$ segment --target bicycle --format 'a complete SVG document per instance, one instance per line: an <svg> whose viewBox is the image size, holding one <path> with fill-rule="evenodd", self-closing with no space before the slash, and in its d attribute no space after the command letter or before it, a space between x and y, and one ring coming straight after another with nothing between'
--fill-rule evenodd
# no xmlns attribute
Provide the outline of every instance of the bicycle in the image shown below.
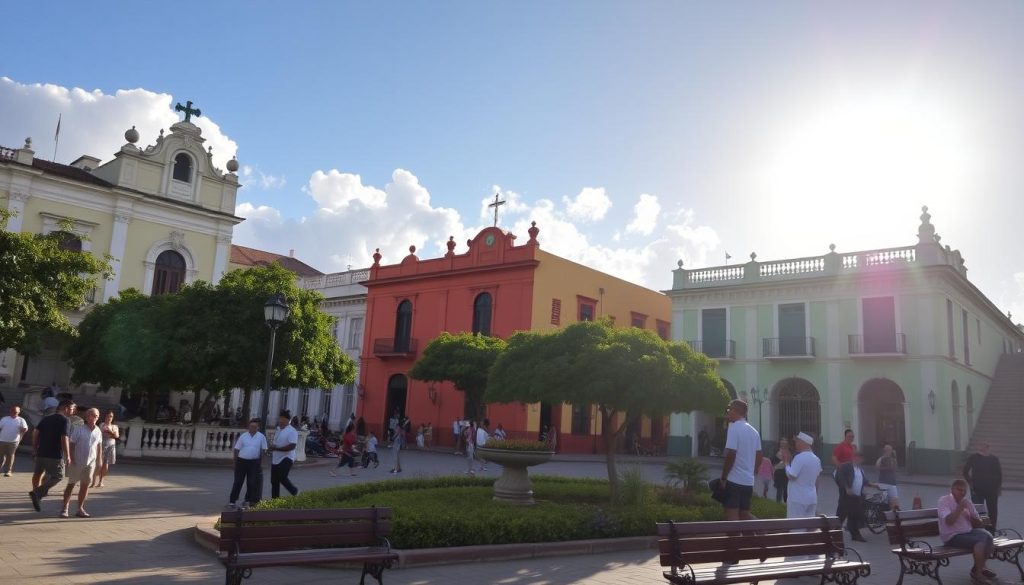
<svg viewBox="0 0 1024 585"><path fill-rule="evenodd" d="M884 513L891 510L888 494L885 490L879 490L875 493L864 497L864 509L865 523L870 531L874 534L880 534L885 531L886 527Z"/></svg>

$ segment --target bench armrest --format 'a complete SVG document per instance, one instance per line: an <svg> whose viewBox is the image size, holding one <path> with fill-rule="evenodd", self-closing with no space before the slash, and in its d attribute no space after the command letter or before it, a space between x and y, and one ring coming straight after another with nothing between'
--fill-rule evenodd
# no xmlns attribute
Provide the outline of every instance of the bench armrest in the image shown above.
<svg viewBox="0 0 1024 585"><path fill-rule="evenodd" d="M998 529L994 531L994 536L1008 538L1022 539L1023 538L1020 532L1014 529L1010 528L1006 528L1002 529Z"/></svg>
<svg viewBox="0 0 1024 585"><path fill-rule="evenodd" d="M903 552L907 552L909 548L924 552L929 555L933 554L933 546L928 542L908 539L904 541L902 548Z"/></svg>
<svg viewBox="0 0 1024 585"><path fill-rule="evenodd" d="M380 537L381 547L386 548L390 553L392 546L390 540L386 537Z"/></svg>

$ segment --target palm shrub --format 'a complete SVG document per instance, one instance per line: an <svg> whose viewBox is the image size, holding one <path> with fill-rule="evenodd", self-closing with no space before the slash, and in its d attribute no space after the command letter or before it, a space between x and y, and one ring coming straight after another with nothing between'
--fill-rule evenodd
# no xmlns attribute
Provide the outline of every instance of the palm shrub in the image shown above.
<svg viewBox="0 0 1024 585"><path fill-rule="evenodd" d="M708 470L707 466L693 458L682 458L666 465L664 473L666 482L672 487L680 489L688 493L694 493L701 490L704 481Z"/></svg>

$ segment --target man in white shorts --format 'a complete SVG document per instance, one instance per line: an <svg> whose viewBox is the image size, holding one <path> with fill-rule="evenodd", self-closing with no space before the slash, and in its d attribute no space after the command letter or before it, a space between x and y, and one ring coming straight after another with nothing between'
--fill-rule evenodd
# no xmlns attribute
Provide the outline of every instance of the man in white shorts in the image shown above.
<svg viewBox="0 0 1024 585"><path fill-rule="evenodd" d="M70 465L67 475L67 486L64 492L63 508L60 514L60 518L69 518L69 506L75 484L80 483L78 498L78 504L79 508L76 516L80 518L89 518L90 514L85 510L84 506L93 475L97 467L103 463L102 445L103 435L96 423L99 417L99 411L95 408L90 408L85 412L83 425L74 428L70 436Z"/></svg>

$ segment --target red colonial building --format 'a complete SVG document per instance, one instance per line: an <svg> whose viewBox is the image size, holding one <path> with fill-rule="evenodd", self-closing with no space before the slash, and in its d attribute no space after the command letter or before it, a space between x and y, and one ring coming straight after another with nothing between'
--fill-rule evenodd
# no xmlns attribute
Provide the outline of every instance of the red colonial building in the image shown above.
<svg viewBox="0 0 1024 585"><path fill-rule="evenodd" d="M485 228L467 242L468 252L457 254L454 238L449 239L444 257L422 260L415 255L415 246L398 264L382 265L378 250L367 281L367 332L364 337L359 386L359 413L371 428L384 429L390 413L398 411L408 416L414 426L431 422L435 444L452 445L452 422L464 418L464 395L449 383L427 383L410 379L407 374L426 345L442 332L473 332L506 338L516 331L552 329L581 320L590 320L607 316L617 324L651 329L668 339L671 301L664 295L542 251L537 237L539 230L534 223L526 243L515 245L516 236L495 227ZM512 434L535 433L552 424L558 429L560 451L592 453L599 449L600 420L591 404L488 404L486 413L493 426L501 422ZM642 437L661 443L667 435L666 422L644 420L632 431Z"/></svg>

